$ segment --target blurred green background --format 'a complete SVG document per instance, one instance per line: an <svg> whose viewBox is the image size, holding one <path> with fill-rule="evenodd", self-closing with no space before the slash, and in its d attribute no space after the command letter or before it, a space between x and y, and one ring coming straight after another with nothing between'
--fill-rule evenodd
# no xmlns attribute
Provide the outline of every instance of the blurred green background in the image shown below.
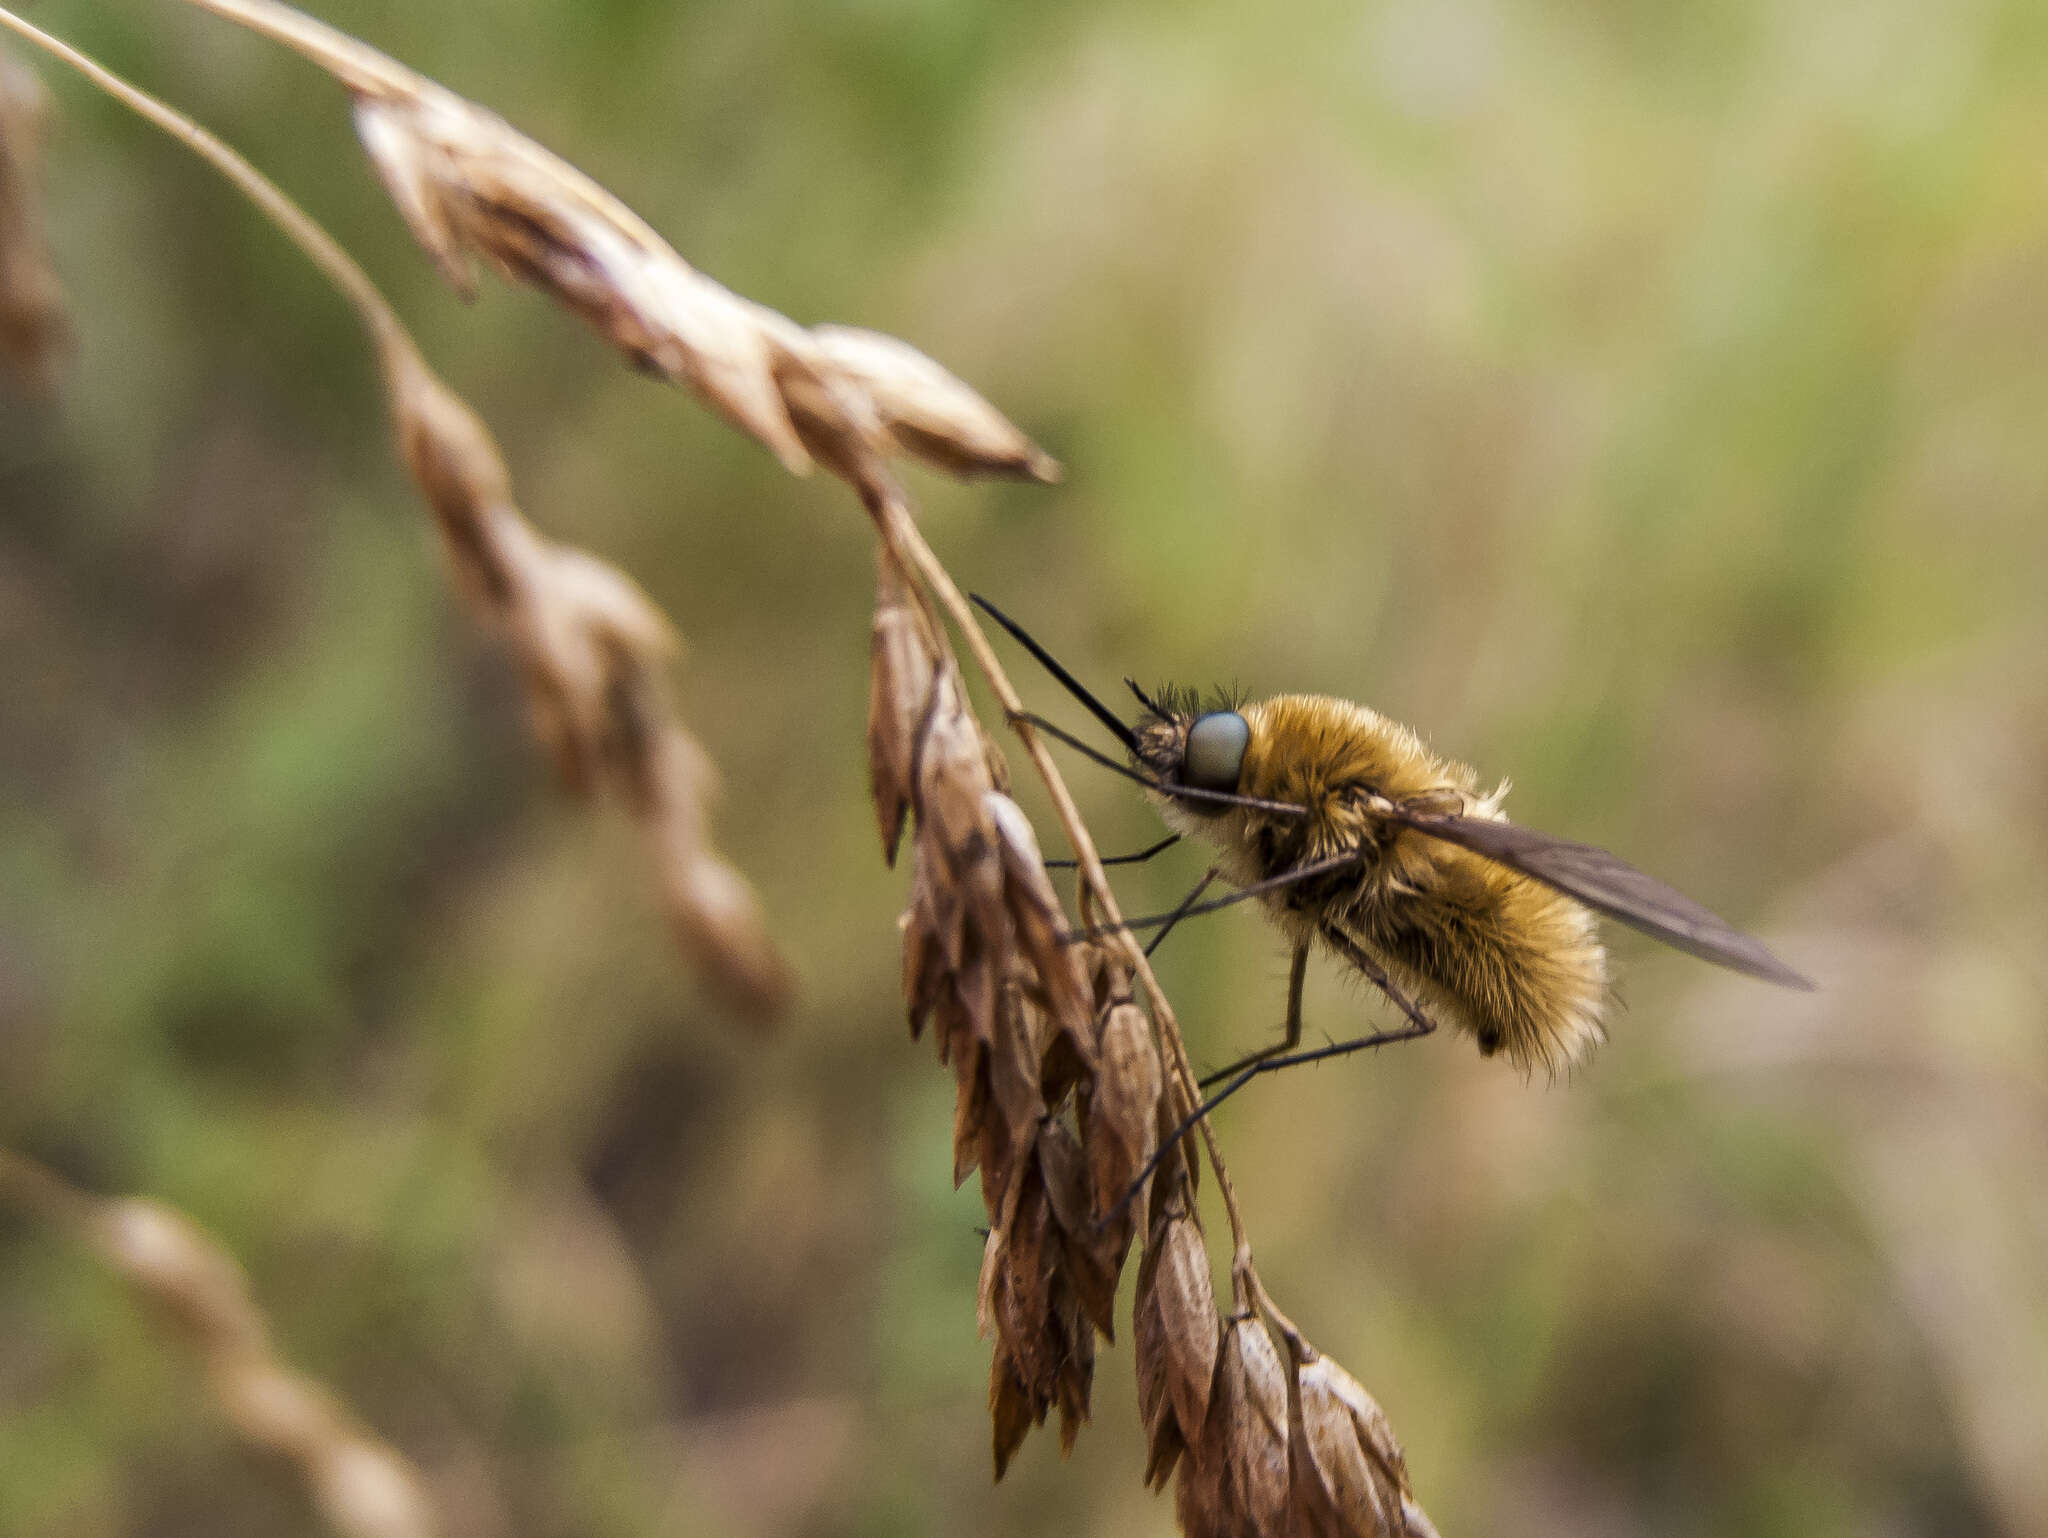
<svg viewBox="0 0 2048 1538"><path fill-rule="evenodd" d="M933 544L1093 681L1173 678L1363 698L1517 787L1522 821L1609 846L1760 932L1825 989L1785 996L1613 933L1625 1003L1608 1046L1568 1083L1527 1082L1451 1039L1262 1084L1218 1117L1270 1283L1295 1318L1383 1399L1446 1534L2041 1535L2048 1513L2048 7L2014 1L1806 0L1019 5L330 0L323 14L506 115L622 193L714 277L791 315L895 331L970 379L1068 464L1057 490L917 482ZM48 218L83 342L60 406L0 405L0 1136L96 1190L160 1195L220 1233L247 1265L288 1357L329 1382L426 1471L455 1535L1170 1533L1170 1499L1145 1494L1127 1342L1099 1362L1096 1419L1067 1465L1041 1435L992 1489L973 1305L980 1199L949 1190L950 1078L904 1037L895 920L905 882L878 860L862 742L872 546L859 508L823 479L800 484L682 395L639 378L540 298L493 283L465 309L412 247L354 148L340 91L276 48L163 0L43 0L34 16L221 129L345 236L505 442L530 516L635 572L689 637L682 706L727 775L720 838L758 885L805 983L795 1017L757 1038L705 1003L669 948L631 829L555 793L505 664L454 605L352 317L285 243L189 156L56 70ZM0 1532L13 1538L318 1532L292 1474L231 1440L177 1349L74 1247L0 1213ZM1200 1057L1218 1064L1268 1035L1283 1003L1283 944L1241 911L1176 936L1161 963ZM1106 847L1156 836L1130 787L1077 765L1072 778ZM1348 1034L1374 1007L1323 965L1311 971L1310 1032ZM1185 850L1124 877L1131 910L1167 907L1201 867Z"/></svg>

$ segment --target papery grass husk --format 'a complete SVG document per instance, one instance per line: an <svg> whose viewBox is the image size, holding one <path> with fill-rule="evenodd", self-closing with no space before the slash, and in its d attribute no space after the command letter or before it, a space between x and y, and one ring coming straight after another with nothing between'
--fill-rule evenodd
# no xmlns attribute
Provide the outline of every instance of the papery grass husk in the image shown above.
<svg viewBox="0 0 2048 1538"><path fill-rule="evenodd" d="M858 457L918 458L956 475L988 474L1051 481L1060 467L978 394L930 358L896 338L848 326L806 327L733 292L688 264L655 230L602 186L489 111L331 27L271 0L191 0L285 43L331 74L351 95L359 139L410 230L458 292L474 292L473 264L481 259L510 280L540 287L582 318L642 369L687 387L734 425L763 443L793 473L805 473L816 459L850 479Z"/></svg>

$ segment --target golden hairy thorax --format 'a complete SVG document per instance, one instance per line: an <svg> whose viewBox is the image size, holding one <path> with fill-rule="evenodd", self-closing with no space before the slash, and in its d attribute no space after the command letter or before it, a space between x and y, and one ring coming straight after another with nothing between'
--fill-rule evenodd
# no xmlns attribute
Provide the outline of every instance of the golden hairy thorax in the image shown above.
<svg viewBox="0 0 2048 1538"><path fill-rule="evenodd" d="M1592 914L1575 901L1474 853L1386 821L1372 811L1372 797L1434 803L1436 809L1472 817L1498 817L1503 789L1483 794L1471 767L1435 756L1413 731L1359 704L1320 696L1287 695L1239 707L1251 729L1238 788L1242 794L1306 807L1307 818L1286 818L1238 808L1218 817L1166 799L1160 808L1172 825L1218 845L1222 873L1241 886L1353 850L1370 851L1362 865L1271 893L1262 901L1296 940L1328 942L1325 926L1333 926L1372 952L1426 1007L1473 1034L1484 1053L1504 1052L1521 1068L1569 1066L1601 1039L1607 968Z"/></svg>

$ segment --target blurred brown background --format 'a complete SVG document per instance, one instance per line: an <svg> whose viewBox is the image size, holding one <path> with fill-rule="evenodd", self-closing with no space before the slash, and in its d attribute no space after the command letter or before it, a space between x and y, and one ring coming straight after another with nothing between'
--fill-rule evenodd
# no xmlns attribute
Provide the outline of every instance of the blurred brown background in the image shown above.
<svg viewBox="0 0 2048 1538"><path fill-rule="evenodd" d="M1269 1281L1304 1328L1380 1395L1446 1534L2030 1535L2048 1532L2048 431L2048 7L1848 0L1012 5L330 0L322 14L507 115L622 193L713 276L794 316L893 330L969 378L1068 464L1062 488L918 486L940 554L1102 686L1123 674L1360 697L1517 786L1520 819L1613 848L1765 935L1825 991L1780 995L1615 933L1625 1004L1608 1047L1569 1083L1528 1083L1451 1039L1262 1084L1219 1117ZM465 310L413 249L354 148L339 90L278 50L174 4L45 0L34 16L223 130L348 239L506 443L532 518L634 571L690 637L682 704L728 777L720 836L760 887L805 981L796 1016L757 1039L703 1001L669 948L631 832L554 792L504 663L453 604L352 318L280 238L184 153L55 71L48 218L82 342L59 406L0 405L0 1136L95 1189L158 1194L218 1231L246 1263L283 1345L426 1469L458 1535L1169 1533L1170 1501L1146 1495L1126 1345L1099 1363L1096 1421L1066 1466L1041 1436L992 1490L973 1304L979 1198L949 1190L950 1080L905 1039L896 989L900 878L878 860L862 745L871 544L859 510L645 379L536 297L492 284ZM149 1320L74 1247L0 1215L0 1533L27 1538L317 1532L292 1476L235 1444ZM1175 936L1161 966L1201 1056L1220 1063L1268 1034L1283 1002L1282 943L1236 912ZM1106 847L1157 836L1131 788L1079 765L1072 776ZM1167 907L1200 867L1182 851L1124 880L1132 911ZM1348 1034L1374 1005L1316 967L1309 1030Z"/></svg>

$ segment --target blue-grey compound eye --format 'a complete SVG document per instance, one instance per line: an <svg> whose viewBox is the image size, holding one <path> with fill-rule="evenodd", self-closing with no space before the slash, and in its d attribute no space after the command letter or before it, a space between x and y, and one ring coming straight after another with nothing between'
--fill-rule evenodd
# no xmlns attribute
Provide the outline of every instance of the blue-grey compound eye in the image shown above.
<svg viewBox="0 0 2048 1538"><path fill-rule="evenodd" d="M1232 792L1237 790L1250 734L1249 725L1242 715L1234 711L1218 711L1200 715L1189 728L1182 769L1183 783L1206 790Z"/></svg>

